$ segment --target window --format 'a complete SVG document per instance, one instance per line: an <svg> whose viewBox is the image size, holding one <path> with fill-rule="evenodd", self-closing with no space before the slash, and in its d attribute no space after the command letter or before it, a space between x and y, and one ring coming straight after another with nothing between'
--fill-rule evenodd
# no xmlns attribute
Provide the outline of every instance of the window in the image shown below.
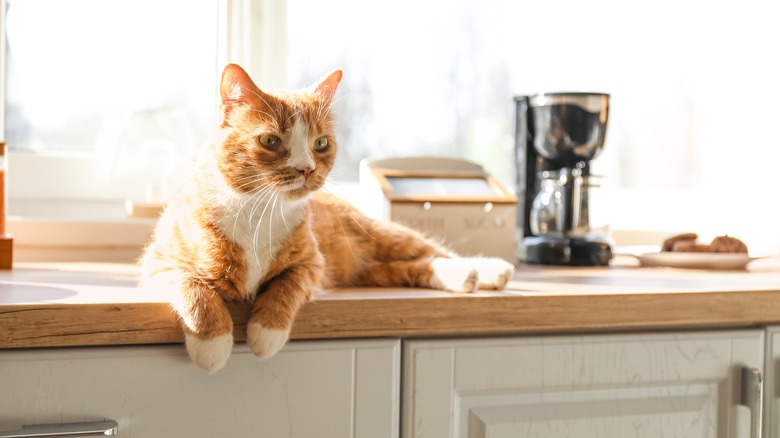
<svg viewBox="0 0 780 438"><path fill-rule="evenodd" d="M112 170L119 152L118 134L132 119L177 118L181 113L153 113L184 108L195 111L181 117L197 143L215 106L216 76L226 61L242 63L262 87L304 87L335 67L346 70L335 105L341 148L332 180L356 181L360 159L410 155L441 155L465 158L480 163L511 188L515 95L543 91L600 91L612 94L605 150L594 162L594 170L603 175L602 211L613 228L695 231L705 235L726 233L743 238L759 253L780 253L780 230L772 224L775 197L774 164L780 161L780 139L774 134L780 99L780 69L771 55L780 36L777 19L760 0L723 4L705 4L691 0L639 4L614 0L574 1L487 0L363 2L356 0L220 0L197 2L178 0L99 1L5 0L8 4L9 83L7 140L25 153L11 157L11 175L27 159L55 158L69 160L34 165L40 175L65 167L104 181L97 185L90 179L61 180L46 187L55 200L88 191L94 199L112 200L125 195ZM44 46L23 50L25 28L15 23L26 9L57 18L41 39ZM73 72L113 54L121 56L98 66L118 68L98 79L113 78L115 86L74 85ZM19 71L44 59L50 64L33 69L57 99L32 98L27 74ZM74 24L83 9L107 18L83 23L93 29L83 35L56 22ZM93 40L108 41L115 30L130 38L105 50ZM28 173L12 190L31 190L40 176ZM78 106L79 112L54 109L54 102ZM88 140L78 140L72 134L77 122ZM168 150L152 142L145 150L147 154ZM143 78L162 79L147 86L138 86ZM54 59L39 52L56 47Z"/></svg>
<svg viewBox="0 0 780 438"><path fill-rule="evenodd" d="M67 2L52 0L9 0L7 16L8 68L7 138L13 150L36 152L79 152L108 150L114 145L102 142L104 136L114 138L113 124L132 124L132 115L179 110L184 111L193 132L203 134L198 128L210 115L209 109L213 104L216 64L217 23L215 2L188 2L180 0L155 1L151 0L118 1L78 0ZM185 10L187 20L177 20Z"/></svg>
<svg viewBox="0 0 780 438"><path fill-rule="evenodd" d="M442 155L461 157L480 163L511 187L514 121L513 95L545 91L598 91L611 93L611 110L605 150L594 162L594 171L604 175L603 212L614 228L696 231L703 235L731 234L746 239L757 252L780 252L780 231L774 224L774 165L780 157L780 137L774 135L780 96L780 68L771 55L780 36L777 19L761 1L707 4L690 0L636 4L614 0L576 1L471 0L456 2L420 2L408 0L380 3L351 0L288 0L288 82L304 85L334 67L344 67L345 76L337 105L341 143L338 177L356 178L357 163L365 156Z"/></svg>
<svg viewBox="0 0 780 438"><path fill-rule="evenodd" d="M216 1L189 2L184 0L143 0L123 1L77 0L66 2L51 0L6 0L6 33L7 42L6 140L12 153L12 211L24 208L28 200L67 201L77 200L106 201L119 198L153 198L162 196L170 180L174 180L200 140L206 135L216 107L218 5Z"/></svg>

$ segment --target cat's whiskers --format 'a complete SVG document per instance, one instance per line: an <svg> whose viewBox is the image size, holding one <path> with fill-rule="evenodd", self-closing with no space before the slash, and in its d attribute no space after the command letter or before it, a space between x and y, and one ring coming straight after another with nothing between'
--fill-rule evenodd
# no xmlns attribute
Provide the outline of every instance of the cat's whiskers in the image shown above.
<svg viewBox="0 0 780 438"><path fill-rule="evenodd" d="M253 235L253 254L258 266L262 266L259 256L259 251L257 243L257 235L258 235L261 222L261 220L258 220L255 226L255 229Z"/></svg>
<svg viewBox="0 0 780 438"><path fill-rule="evenodd" d="M286 118L285 125L288 125L291 119L296 116L300 114L301 114L302 110L301 108L297 108L295 112L293 112L287 119Z"/></svg>
<svg viewBox="0 0 780 438"><path fill-rule="evenodd" d="M259 256L258 239L259 232L263 217L269 204L268 199L273 196L275 192L272 186L263 192L263 195L255 201L248 217L248 225L252 226L252 219L255 215L255 212L261 203L266 205L255 223L252 241L253 249L253 253L259 266L261 264Z"/></svg>
<svg viewBox="0 0 780 438"><path fill-rule="evenodd" d="M286 228L288 232L291 231L291 230L287 221L284 214L284 204L285 198L281 196L281 202L280 209L281 217L282 221Z"/></svg>
<svg viewBox="0 0 780 438"><path fill-rule="evenodd" d="M261 196L265 189L266 189L271 185L270 184L266 185L262 185L249 191L246 195L250 195L246 200L240 204L236 212L230 212L226 211L223 215L232 214L235 216L232 229L232 240L235 241L235 235L238 221L240 217L243 210L247 203L257 196Z"/></svg>
<svg viewBox="0 0 780 438"><path fill-rule="evenodd" d="M327 107L327 111L325 112L324 116L327 116L335 105L346 97L349 96L349 93L344 93L332 99Z"/></svg>
<svg viewBox="0 0 780 438"><path fill-rule="evenodd" d="M331 107L337 103L338 102L344 99L349 96L350 96L350 93L344 93L337 96L331 101Z"/></svg>
<svg viewBox="0 0 780 438"><path fill-rule="evenodd" d="M239 182L246 181L246 180L260 177L268 175L274 173L269 171L269 172L258 173L250 175L248 175L238 178L235 179L234 182Z"/></svg>
<svg viewBox="0 0 780 438"><path fill-rule="evenodd" d="M357 256L353 250L350 241L349 236L348 236L341 220L338 214L339 213L336 213L336 217L338 221L342 231L345 237L345 240L349 249L353 256L353 257L357 258Z"/></svg>
<svg viewBox="0 0 780 438"><path fill-rule="evenodd" d="M249 223L251 224L251 221L259 207L260 204L263 203L267 204L266 200L274 193L276 188L274 184L269 183L267 187L264 189L262 197L257 199L254 203L249 215L248 218Z"/></svg>
<svg viewBox="0 0 780 438"><path fill-rule="evenodd" d="M261 176L257 175L250 175L245 177L237 178L232 180L233 183L245 183L249 181L248 185L259 180ZM242 184L239 188L244 186L247 184Z"/></svg>
<svg viewBox="0 0 780 438"><path fill-rule="evenodd" d="M267 107L276 113L278 118L281 119L282 117L279 108L276 107L271 105L261 94L257 93L251 89L242 87L242 89L243 89L254 95L260 99L265 103ZM271 117L270 114L269 117Z"/></svg>
<svg viewBox="0 0 780 438"><path fill-rule="evenodd" d="M335 209L332 205L328 205L330 209L334 212L333 216L335 216L338 221L348 247L353 256L353 257L357 257L351 246L349 237L347 234L342 222L341 221L339 213ZM322 186L320 189L323 193L335 198L335 196ZM330 220L330 215L328 215L328 216ZM333 228L332 222L331 227Z"/></svg>
<svg viewBox="0 0 780 438"><path fill-rule="evenodd" d="M272 115L264 111L252 108L248 109L248 110L262 114L268 118L271 122L273 124L273 128L277 130L281 131L280 127L279 127L277 119Z"/></svg>
<svg viewBox="0 0 780 438"><path fill-rule="evenodd" d="M326 177L322 188L329 186L340 186L349 187L349 185L345 185L343 181L336 180L334 177L342 177L345 181L349 175L347 173L335 171L331 171Z"/></svg>
<svg viewBox="0 0 780 438"><path fill-rule="evenodd" d="M235 237L237 225L238 221L241 216L243 212L244 207L250 202L257 197L262 195L264 192L271 184L267 183L254 188L250 190L246 193L241 196L247 197L238 207L237 209L230 208L223 213L223 217L230 215L234 216L232 231L232 240L235 241Z"/></svg>
<svg viewBox="0 0 780 438"><path fill-rule="evenodd" d="M247 192L244 196L251 195L247 199L242 202L236 214L240 214L245 206L251 201L258 196L262 196L269 190L273 188L273 184L270 182L261 185Z"/></svg>
<svg viewBox="0 0 780 438"><path fill-rule="evenodd" d="M262 222L269 205L272 203L269 199L269 202L265 202L265 206L258 219L253 236L253 246L256 259L260 266L259 254L258 241L260 226ZM271 240L269 237L269 255L271 260L275 260L272 250L271 245ZM279 192L275 190L271 196L273 200L278 196ZM273 221L273 217L269 217L269 230L271 229L271 225Z"/></svg>
<svg viewBox="0 0 780 438"><path fill-rule="evenodd" d="M321 100L320 100L318 104L316 120L320 123L324 117L322 116L326 115L330 112L330 105L328 108L324 115L323 115L323 111L325 106L325 102Z"/></svg>
<svg viewBox="0 0 780 438"><path fill-rule="evenodd" d="M260 259L260 249L257 245L257 237L260 232L260 226L263 221L263 216L265 213L265 209L263 211L255 224L255 229L252 235L252 252L254 255L258 266L261 266ZM266 208L268 208L268 202L264 201L271 195L272 192L267 192L267 194L263 196L263 200L261 201L265 203ZM253 212L249 217L251 225L251 219L255 216ZM253 210L257 205L257 201L253 207Z"/></svg>
<svg viewBox="0 0 780 438"><path fill-rule="evenodd" d="M334 105L346 96L342 95L334 99L325 107L325 101L320 101L317 112L317 121L320 123L329 115ZM336 121L331 119L324 124L329 125L327 126L334 124Z"/></svg>
<svg viewBox="0 0 780 438"><path fill-rule="evenodd" d="M269 243L268 241L269 258L273 260L274 259L273 254L273 232L272 227L275 207L279 196L279 192L276 192L273 198L269 221Z"/></svg>
<svg viewBox="0 0 780 438"><path fill-rule="evenodd" d="M334 233L335 229L331 216L332 215L326 214L326 216L328 219L332 233L333 231ZM333 210L332 208L331 206L331 210Z"/></svg>
<svg viewBox="0 0 780 438"><path fill-rule="evenodd" d="M350 214L349 218L369 237L372 239L376 240L376 237L368 232L354 217Z"/></svg>
<svg viewBox="0 0 780 438"><path fill-rule="evenodd" d="M258 183L263 181L263 176L272 173L270 172L267 173L254 176L253 177L254 179L250 181L246 182L245 182L234 189L236 191L239 189ZM248 192L249 193L257 189L253 189ZM240 178L239 180L236 180L236 182L240 182Z"/></svg>
<svg viewBox="0 0 780 438"><path fill-rule="evenodd" d="M369 233L350 213L349 217L366 235L372 239L376 240L376 237ZM338 197L324 187L323 186L320 190L335 199L339 199ZM337 215L336 214L337 218L339 217L338 213ZM332 205L330 209L333 209ZM343 231L343 227L342 225L342 229Z"/></svg>

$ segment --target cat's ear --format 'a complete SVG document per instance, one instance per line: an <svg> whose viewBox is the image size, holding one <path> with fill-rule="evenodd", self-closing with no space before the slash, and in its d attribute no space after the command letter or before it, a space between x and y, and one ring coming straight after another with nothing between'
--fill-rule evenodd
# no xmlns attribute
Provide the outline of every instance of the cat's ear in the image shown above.
<svg viewBox="0 0 780 438"><path fill-rule="evenodd" d="M240 105L259 106L266 102L265 95L254 83L245 70L241 67L235 64L228 64L223 71L220 83L220 92L222 105L223 125L228 125L229 116L233 109Z"/></svg>
<svg viewBox="0 0 780 438"><path fill-rule="evenodd" d="M342 78L343 74L342 70L338 69L326 75L316 83L310 87L313 93L318 94L325 102L325 106L330 106L339 84Z"/></svg>

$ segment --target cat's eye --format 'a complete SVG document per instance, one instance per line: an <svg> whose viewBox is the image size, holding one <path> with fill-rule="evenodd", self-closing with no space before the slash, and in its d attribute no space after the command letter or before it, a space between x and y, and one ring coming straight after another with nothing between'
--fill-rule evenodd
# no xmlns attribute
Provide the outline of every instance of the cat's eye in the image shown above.
<svg viewBox="0 0 780 438"><path fill-rule="evenodd" d="M264 134L259 137L259 142L261 146L270 151L278 151L281 146L281 140L278 136L271 134Z"/></svg>
<svg viewBox="0 0 780 438"><path fill-rule="evenodd" d="M328 139L325 137L321 137L316 140L315 141L313 147L314 151L319 152L323 152L327 150L329 146Z"/></svg>

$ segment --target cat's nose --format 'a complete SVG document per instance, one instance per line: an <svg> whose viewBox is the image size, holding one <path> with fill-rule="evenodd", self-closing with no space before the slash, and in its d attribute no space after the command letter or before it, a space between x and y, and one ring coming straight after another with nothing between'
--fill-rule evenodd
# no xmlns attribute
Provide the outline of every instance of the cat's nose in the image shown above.
<svg viewBox="0 0 780 438"><path fill-rule="evenodd" d="M299 168L298 170L304 177L304 179L308 179L309 176L314 169L315 168L311 167L307 166L308 167Z"/></svg>

